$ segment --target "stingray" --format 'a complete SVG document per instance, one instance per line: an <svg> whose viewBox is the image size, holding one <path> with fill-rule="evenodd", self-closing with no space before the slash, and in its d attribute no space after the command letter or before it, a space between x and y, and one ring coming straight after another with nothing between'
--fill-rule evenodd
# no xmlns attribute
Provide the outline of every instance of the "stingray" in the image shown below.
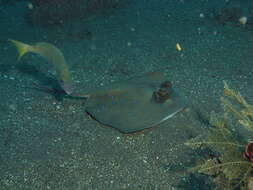
<svg viewBox="0 0 253 190"><path fill-rule="evenodd" d="M185 108L185 103L175 91L172 87L171 82L166 80L164 73L160 72L152 72L140 76L134 77L128 80L118 82L89 91L88 93L75 95L88 98L87 99L85 111L89 114L96 120L106 126L112 127L123 133L132 133L144 130L145 129L154 127L172 117Z"/></svg>

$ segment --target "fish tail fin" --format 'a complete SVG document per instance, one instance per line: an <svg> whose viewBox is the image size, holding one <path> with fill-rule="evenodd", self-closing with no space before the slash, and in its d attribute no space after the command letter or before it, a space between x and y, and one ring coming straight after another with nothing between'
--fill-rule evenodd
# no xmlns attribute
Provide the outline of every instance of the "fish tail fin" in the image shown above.
<svg viewBox="0 0 253 190"><path fill-rule="evenodd" d="M32 46L16 40L9 39L8 41L12 42L16 47L18 51L19 55L18 58L18 62L22 57L22 56L29 52L31 52L33 50Z"/></svg>

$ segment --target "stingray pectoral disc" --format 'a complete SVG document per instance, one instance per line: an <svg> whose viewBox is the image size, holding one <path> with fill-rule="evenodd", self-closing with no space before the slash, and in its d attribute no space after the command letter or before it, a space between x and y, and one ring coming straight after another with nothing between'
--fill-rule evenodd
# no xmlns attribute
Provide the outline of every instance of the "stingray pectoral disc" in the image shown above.
<svg viewBox="0 0 253 190"><path fill-rule="evenodd" d="M169 89L169 93L165 100L157 101L154 97L155 93L158 92L161 85L166 79L162 73L158 72L153 72L140 77L135 77L129 80L113 84L94 91L91 95L87 102L86 111L102 124L115 128L124 133L132 133L153 127L170 118L183 109L185 105L181 99L173 89Z"/></svg>

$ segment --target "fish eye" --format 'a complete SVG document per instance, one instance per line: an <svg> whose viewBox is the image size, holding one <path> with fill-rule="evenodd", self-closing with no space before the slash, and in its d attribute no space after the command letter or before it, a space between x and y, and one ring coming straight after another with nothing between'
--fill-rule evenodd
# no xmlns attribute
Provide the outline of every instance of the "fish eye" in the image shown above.
<svg viewBox="0 0 253 190"><path fill-rule="evenodd" d="M61 84L64 84L64 81L61 79L60 79L57 81Z"/></svg>

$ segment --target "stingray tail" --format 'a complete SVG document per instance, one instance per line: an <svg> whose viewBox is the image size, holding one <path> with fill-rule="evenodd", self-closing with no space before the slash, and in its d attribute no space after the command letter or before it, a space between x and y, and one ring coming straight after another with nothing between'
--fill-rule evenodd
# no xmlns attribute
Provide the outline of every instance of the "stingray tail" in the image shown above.
<svg viewBox="0 0 253 190"><path fill-rule="evenodd" d="M18 62L23 56L24 55L29 52L32 52L33 51L33 47L32 46L21 42L16 40L9 39L9 41L13 43L16 47L18 51L19 55L18 58Z"/></svg>
<svg viewBox="0 0 253 190"><path fill-rule="evenodd" d="M90 96L90 94L84 93L72 93L68 95L72 96L70 97L77 98L84 98L88 99Z"/></svg>

